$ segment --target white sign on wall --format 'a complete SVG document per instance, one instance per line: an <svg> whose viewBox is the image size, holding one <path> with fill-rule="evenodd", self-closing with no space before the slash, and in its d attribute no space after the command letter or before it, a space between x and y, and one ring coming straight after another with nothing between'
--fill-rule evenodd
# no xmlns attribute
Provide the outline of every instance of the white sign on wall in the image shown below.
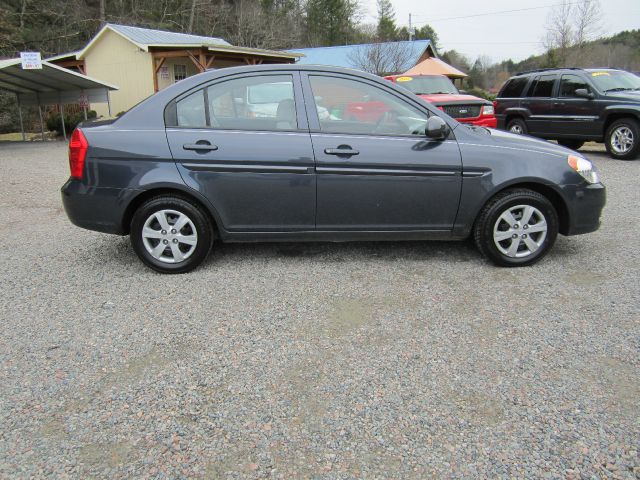
<svg viewBox="0 0 640 480"><path fill-rule="evenodd" d="M89 106L89 102L87 94L85 92L81 92L78 99L78 102L81 108L86 108Z"/></svg>
<svg viewBox="0 0 640 480"><path fill-rule="evenodd" d="M20 56L22 64L22 69L42 69L42 63L41 56L40 52L20 52Z"/></svg>

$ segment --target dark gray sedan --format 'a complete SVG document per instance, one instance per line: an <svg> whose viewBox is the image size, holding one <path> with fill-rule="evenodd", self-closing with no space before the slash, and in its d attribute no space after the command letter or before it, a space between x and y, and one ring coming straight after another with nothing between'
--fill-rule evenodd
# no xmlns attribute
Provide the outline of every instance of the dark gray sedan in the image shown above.
<svg viewBox="0 0 640 480"><path fill-rule="evenodd" d="M594 166L578 153L544 141L493 130L462 125L413 94L375 76L355 71L315 66L271 65L222 69L190 77L154 95L114 121L87 123L74 131L70 144L71 176L62 189L63 206L72 222L80 227L113 234L130 235L133 248L144 263L159 272L178 273L192 270L206 258L215 240L227 242L284 241L319 241L464 239L472 235L480 251L501 266L525 266L540 260L553 244L558 233L572 235L596 231L605 201L605 189Z"/></svg>

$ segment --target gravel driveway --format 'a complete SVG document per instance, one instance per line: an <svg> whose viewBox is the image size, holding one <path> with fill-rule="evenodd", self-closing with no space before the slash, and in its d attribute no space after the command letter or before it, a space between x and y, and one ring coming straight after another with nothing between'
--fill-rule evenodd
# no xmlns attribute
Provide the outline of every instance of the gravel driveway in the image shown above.
<svg viewBox="0 0 640 480"><path fill-rule="evenodd" d="M58 191L68 173L65 144L0 144L0 239L0 309L0 477L25 478L336 478L640 478L640 162L614 161L597 152L589 154L601 170L609 195L601 231L581 237L559 237L553 252L537 266L521 269L501 269L488 264L469 243L260 244L219 246L202 268L183 276L162 276L142 267L125 238L89 232L70 225L62 209Z"/></svg>

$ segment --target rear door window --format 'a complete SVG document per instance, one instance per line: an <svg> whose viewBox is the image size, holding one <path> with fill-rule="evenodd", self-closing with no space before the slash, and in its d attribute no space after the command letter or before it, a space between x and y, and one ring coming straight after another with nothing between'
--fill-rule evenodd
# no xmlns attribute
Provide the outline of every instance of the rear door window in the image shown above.
<svg viewBox="0 0 640 480"><path fill-rule="evenodd" d="M182 99L176 103L177 117L177 122L178 126L185 127L199 128L207 126L205 105L204 94L203 90L200 90Z"/></svg>
<svg viewBox="0 0 640 480"><path fill-rule="evenodd" d="M554 84L556 79L556 75L543 75L535 78L529 90L529 97L544 98L552 97Z"/></svg>
<svg viewBox="0 0 640 480"><path fill-rule="evenodd" d="M499 95L499 97L504 98L517 98L521 97L524 89L528 81L528 77L520 77L518 78L514 78L508 81L505 85L502 91Z"/></svg>

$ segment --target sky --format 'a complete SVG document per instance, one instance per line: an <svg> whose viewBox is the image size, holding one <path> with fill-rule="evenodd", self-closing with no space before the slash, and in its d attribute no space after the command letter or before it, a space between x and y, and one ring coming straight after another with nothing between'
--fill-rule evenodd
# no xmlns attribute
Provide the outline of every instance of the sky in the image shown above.
<svg viewBox="0 0 640 480"><path fill-rule="evenodd" d="M426 23L430 24L435 30L440 39L439 52L454 49L468 56L472 61L481 55L486 55L496 62L510 58L516 61L524 59L533 54L540 54L544 50L541 42L545 29L546 19L553 5L557 5L561 0L440 0L391 0L396 14L396 23L401 26L408 25L410 12L414 26L418 27ZM640 0L600 0L603 14L601 31L605 36L625 30L640 29ZM376 0L360 0L362 11L362 20L367 23L376 23Z"/></svg>

